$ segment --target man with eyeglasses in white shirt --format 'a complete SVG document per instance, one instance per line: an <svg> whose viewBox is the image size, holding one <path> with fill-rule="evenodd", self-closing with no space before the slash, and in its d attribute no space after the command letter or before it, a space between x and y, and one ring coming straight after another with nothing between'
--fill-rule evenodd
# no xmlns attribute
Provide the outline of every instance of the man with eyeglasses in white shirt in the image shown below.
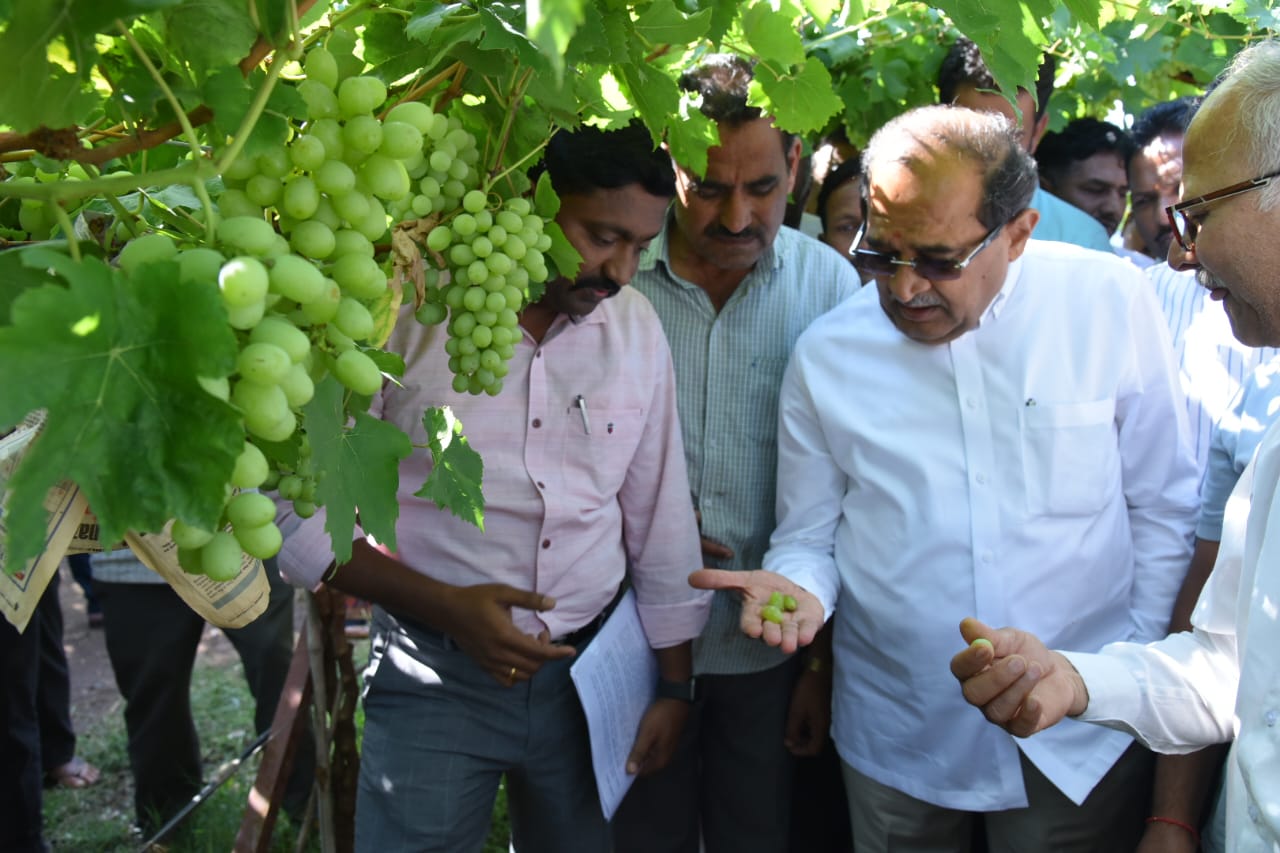
<svg viewBox="0 0 1280 853"><path fill-rule="evenodd" d="M778 526L760 572L749 577L695 572L694 585L740 590L743 631L787 650L808 642L826 618L834 621L834 737L843 762L857 851L968 851L970 835L980 820L991 851L1130 851L1144 827L1151 758L1125 735L1077 724L1024 743L988 725L965 704L944 668L954 645L954 625L970 608L995 620L1028 622L1062 646L1093 651L1113 640L1162 637L1188 560L1198 481L1168 339L1140 270L1122 259L1064 244L1029 240L1039 214L1028 206L1036 185L1036 167L1002 117L940 105L908 112L879 130L863 156L867 223L852 255L858 269L877 283L821 318L802 335L784 380L780 405ZM761 606L774 590L795 596L797 609L777 622L764 619Z"/></svg>

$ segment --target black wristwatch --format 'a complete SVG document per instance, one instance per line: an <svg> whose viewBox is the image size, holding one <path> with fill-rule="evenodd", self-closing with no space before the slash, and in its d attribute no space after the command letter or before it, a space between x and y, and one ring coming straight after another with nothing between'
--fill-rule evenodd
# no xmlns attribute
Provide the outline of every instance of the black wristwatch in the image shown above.
<svg viewBox="0 0 1280 853"><path fill-rule="evenodd" d="M673 681L659 677L657 686L656 698L676 699L691 703L694 702L696 678L691 678L686 681Z"/></svg>

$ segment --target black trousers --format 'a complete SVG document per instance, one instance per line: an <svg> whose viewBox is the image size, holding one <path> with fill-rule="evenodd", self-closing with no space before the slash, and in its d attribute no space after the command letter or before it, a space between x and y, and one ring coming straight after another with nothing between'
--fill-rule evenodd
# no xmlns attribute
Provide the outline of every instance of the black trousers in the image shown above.
<svg viewBox="0 0 1280 853"><path fill-rule="evenodd" d="M75 756L76 738L70 714L70 671L63 644L63 618L59 599L60 577L56 571L38 605L39 616L38 625L32 624L27 630L37 630L39 639L39 672L37 690L37 711L41 750L41 766L45 773L70 761Z"/></svg>
<svg viewBox="0 0 1280 853"><path fill-rule="evenodd" d="M75 753L75 736L70 722L68 665L62 645L62 622L59 601L59 576L55 573L22 634L0 618L0 799L5 817L0 822L0 850L15 853L39 853L47 849L42 834L43 780L45 771L68 761Z"/></svg>
<svg viewBox="0 0 1280 853"><path fill-rule="evenodd" d="M148 833L158 829L201 789L202 780L201 750L190 703L190 685L197 648L205 623L168 585L111 583L95 580L105 618L104 629L108 653L119 690L124 698L129 759L135 783L135 807L138 824ZM267 610L246 627L225 631L240 657L248 685L255 701L254 726L259 733L270 728L293 653L293 588L281 579L273 562L266 567L272 585ZM311 738L304 738L296 756L285 808L295 812L304 805L314 770L314 750Z"/></svg>

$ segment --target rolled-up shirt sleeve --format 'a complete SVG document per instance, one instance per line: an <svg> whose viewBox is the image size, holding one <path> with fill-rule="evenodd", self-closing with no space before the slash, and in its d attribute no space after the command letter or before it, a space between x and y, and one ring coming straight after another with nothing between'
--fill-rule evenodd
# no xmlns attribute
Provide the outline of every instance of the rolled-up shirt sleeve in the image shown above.
<svg viewBox="0 0 1280 853"><path fill-rule="evenodd" d="M285 539L278 556L281 573L287 581L314 591L321 583L325 574L335 560L331 539L325 528L325 511L321 507L311 518L303 519L293 513L286 501L277 522ZM364 537L358 527L354 532L354 541Z"/></svg>

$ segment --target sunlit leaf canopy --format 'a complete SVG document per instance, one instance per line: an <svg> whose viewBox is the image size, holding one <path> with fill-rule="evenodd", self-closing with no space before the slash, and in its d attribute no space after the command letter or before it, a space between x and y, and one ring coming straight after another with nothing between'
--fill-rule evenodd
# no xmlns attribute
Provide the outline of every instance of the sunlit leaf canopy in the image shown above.
<svg viewBox="0 0 1280 853"><path fill-rule="evenodd" d="M129 277L107 261L138 234L161 229L183 247L207 245L219 215L214 204L237 157L275 156L308 125L300 56L313 45L328 48L343 75L373 75L387 85L387 105L422 100L478 140L484 190L496 197L531 196L541 217L555 212L526 176L554 129L588 123L609 127L640 118L680 162L700 171L717 132L677 82L682 71L712 52L737 52L757 62L752 101L811 147L838 130L859 147L884 122L910 107L936 102L935 78L944 53L961 32L978 43L1002 92L1030 89L1043 55L1056 59L1056 90L1047 106L1055 129L1075 117L1133 116L1151 104L1202 91L1238 50L1277 26L1276 0L1114 2L1110 0L946 0L932 4L878 0L543 0L528 3L424 0L0 0L0 247L52 238L52 243L0 255L0 434L37 408L50 414L41 442L10 484L9 556L33 557L43 542L42 496L57 479L70 475L86 491L108 539L130 528L155 532L170 518L213 526L243 434L238 412L200 392L199 377L226 375L236 347L212 290L165 288L165 269ZM357 512L364 527L390 543L395 527L396 461L409 451L407 440L354 413L332 385L323 387L307 414L315 455L331 472L321 491L337 553L348 547ZM420 492L453 511L480 521L480 468L461 441L434 448L440 475ZM561 271L572 269L574 254L560 236L550 260ZM282 459L298 449L292 444L274 450ZM85 243L66 244L73 230Z"/></svg>
<svg viewBox="0 0 1280 853"><path fill-rule="evenodd" d="M290 15L297 13L308 43L324 41L394 87L425 99L471 96L475 101L473 124L499 126L513 82L527 73L512 157L532 149L552 126L591 121L609 125L637 115L696 165L713 132L692 115L675 81L681 70L707 52L735 50L761 62L753 97L786 128L815 138L842 125L856 144L898 111L935 100L934 76L947 46L959 31L977 41L997 81L1006 92L1029 83L1044 52L1058 59L1057 90L1050 105L1055 128L1075 116L1133 113L1156 101L1200 92L1241 46L1269 34L1279 17L1273 0L1227 0L1127 3L1105 0L897 3L886 0L596 0L541 0L529 3L452 3L429 0L314 3L275 0L1 0L0 69L8 83L0 93L0 121L16 132L117 123L148 128L173 119L173 111L122 37L125 28L158 62L187 110L210 105L218 132L234 131L236 103L247 105L258 77L228 75L259 39L275 45L288 37ZM290 104L282 103L255 130L255 144L273 144L282 136ZM129 160L130 169L171 166L179 154L152 149L144 162ZM432 90L415 88L435 79Z"/></svg>

